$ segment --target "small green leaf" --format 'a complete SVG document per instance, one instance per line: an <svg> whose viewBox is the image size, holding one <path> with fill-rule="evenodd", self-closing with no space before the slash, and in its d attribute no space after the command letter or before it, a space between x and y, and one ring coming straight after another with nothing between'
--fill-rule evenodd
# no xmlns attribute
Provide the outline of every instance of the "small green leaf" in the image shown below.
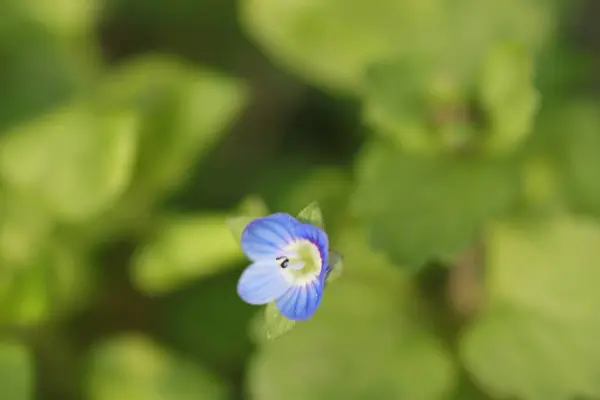
<svg viewBox="0 0 600 400"><path fill-rule="evenodd" d="M87 397L91 400L111 400L125 396L130 400L189 400L201 398L206 398L218 400L230 398L226 387L217 377L190 361L175 356L143 336L128 335L109 340L96 346L91 355L88 366L86 387Z"/></svg>
<svg viewBox="0 0 600 400"><path fill-rule="evenodd" d="M600 307L600 296L597 286L600 276L600 225L595 221L565 216L556 216L546 221L497 223L490 230L485 242L486 249L489 302L486 308L465 333L460 348L463 361L480 386L495 398L518 398L535 400L585 398L594 398L600 396L600 355L598 311Z"/></svg>
<svg viewBox="0 0 600 400"><path fill-rule="evenodd" d="M263 312L257 316L257 317L253 322L252 329L253 327L252 337L259 343L276 339L291 331L296 325L296 321L290 320L283 316L277 307L275 302L271 302L265 307Z"/></svg>
<svg viewBox="0 0 600 400"><path fill-rule="evenodd" d="M226 215L214 214L205 215L185 215L168 218L161 226L156 237L147 243L134 257L131 274L135 283L138 288L147 293L162 293L173 290L189 280L205 277L235 266L235 261L241 260L242 254L237 243L231 240L231 233L228 227L223 223Z"/></svg>
<svg viewBox="0 0 600 400"><path fill-rule="evenodd" d="M510 159L505 160L468 158L460 159L407 155L381 143L375 143L366 150L359 164L357 185L353 205L356 212L366 221L374 246L392 258L399 266L418 267L428 260L454 256L469 246L477 237L489 219L503 214L511 209L515 202L519 186L517 165Z"/></svg>
<svg viewBox="0 0 600 400"><path fill-rule="evenodd" d="M322 229L325 229L325 226L323 217L322 212L317 202L312 202L300 212L297 216L298 220L307 223L311 224Z"/></svg>
<svg viewBox="0 0 600 400"><path fill-rule="evenodd" d="M23 345L5 342L0 342L0 385L2 388L2 394L3 398L13 400L28 400L33 399L34 393L34 371L33 360L27 349Z"/></svg>
<svg viewBox="0 0 600 400"><path fill-rule="evenodd" d="M329 265L331 269L326 279L326 282L329 283L334 281L338 279L341 275L343 271L343 258L341 254L335 251L329 251Z"/></svg>
<svg viewBox="0 0 600 400"><path fill-rule="evenodd" d="M33 198L37 198L59 217L71 221L86 219L98 214L114 203L130 182L136 152L137 138L137 120L135 115L129 112L103 113L92 109L85 105L75 105L58 110L12 130L3 137L0 146L0 173L7 182Z"/></svg>

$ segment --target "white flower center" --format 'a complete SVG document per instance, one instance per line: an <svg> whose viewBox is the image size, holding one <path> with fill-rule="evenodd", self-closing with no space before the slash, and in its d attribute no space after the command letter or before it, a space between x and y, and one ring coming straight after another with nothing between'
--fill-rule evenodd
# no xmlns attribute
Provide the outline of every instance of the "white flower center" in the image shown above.
<svg viewBox="0 0 600 400"><path fill-rule="evenodd" d="M321 272L323 262L318 247L310 241L305 239L300 239L291 243L283 249L283 253L276 260L287 280L295 284L305 284L313 281L318 277Z"/></svg>

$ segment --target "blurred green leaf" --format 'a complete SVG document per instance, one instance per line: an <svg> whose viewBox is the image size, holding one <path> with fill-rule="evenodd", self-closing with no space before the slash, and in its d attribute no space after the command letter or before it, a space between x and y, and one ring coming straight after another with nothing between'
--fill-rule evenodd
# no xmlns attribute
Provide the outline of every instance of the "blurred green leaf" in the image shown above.
<svg viewBox="0 0 600 400"><path fill-rule="evenodd" d="M484 52L498 40L514 40L525 44L528 49L534 51L545 45L553 31L553 4L537 1L503 0L482 2L478 0L463 0L448 2L437 0L418 1L362 0L349 3L343 0L307 1L246 0L241 7L242 22L251 36L265 49L272 58L286 68L312 82L329 88L360 93L363 73L371 63L393 56L410 58L423 53L438 53L442 59L473 68Z"/></svg>
<svg viewBox="0 0 600 400"><path fill-rule="evenodd" d="M374 143L365 153L359 163L357 186L354 199L354 209L367 223L375 247L382 250L401 266L416 267L431 259L454 256L469 246L476 238L489 219L508 211L514 204L518 188L518 178L516 167L508 160L456 159L413 156L401 153L380 143Z"/></svg>
<svg viewBox="0 0 600 400"><path fill-rule="evenodd" d="M116 68L108 78L102 92L103 101L116 107L133 107L142 114L141 139L135 186L139 192L138 196L144 198L158 190L171 190L178 186L187 176L193 164L209 151L232 121L240 112L246 101L247 93L246 89L240 81L166 57L154 55L137 58Z"/></svg>
<svg viewBox="0 0 600 400"><path fill-rule="evenodd" d="M30 264L43 248L46 240L51 234L54 227L54 222L51 215L33 199L27 197L3 187L0 191L0 263L6 268L12 268L16 265L25 265Z"/></svg>
<svg viewBox="0 0 600 400"><path fill-rule="evenodd" d="M297 218L300 221L313 225L322 229L325 229L325 226L322 211L317 201L312 202L298 213Z"/></svg>
<svg viewBox="0 0 600 400"><path fill-rule="evenodd" d="M86 106L76 105L61 109L15 128L2 138L0 153L0 173L7 182L33 197L37 197L61 218L72 221L88 218L104 210L114 202L129 184L136 150L137 131L136 117L130 113L124 112L112 114L103 114Z"/></svg>
<svg viewBox="0 0 600 400"><path fill-rule="evenodd" d="M385 136L399 147L407 151L423 154L435 154L445 149L447 144L454 141L467 142L472 140L472 135L464 135L467 131L460 132L460 128L469 122L464 106L468 98L468 89L471 78L467 71L462 70L465 66L457 63L453 60L435 53L405 58L395 58L374 64L370 67L366 76L365 84L363 117L376 132ZM459 138L454 137L456 133L462 134Z"/></svg>
<svg viewBox="0 0 600 400"><path fill-rule="evenodd" d="M0 132L15 124L23 123L68 101L90 82L95 73L95 66L91 59L89 46L84 48L76 48L62 41L42 24L29 18L14 8L23 6L24 2L16 0L9 4L3 4L2 15L0 15L0 55L3 60L0 67Z"/></svg>
<svg viewBox="0 0 600 400"><path fill-rule="evenodd" d="M161 225L156 236L139 251L134 258L132 268L133 281L138 288L145 292L155 294L173 290L193 279L209 276L230 267L235 267L235 261L242 261L242 253L237 243L231 239L231 234L229 227L225 224L226 216L219 214L208 214L204 215L185 215L169 218L165 223Z"/></svg>
<svg viewBox="0 0 600 400"><path fill-rule="evenodd" d="M355 230L347 230L339 245L343 252L353 255L348 257L348 272L352 271L352 279L345 279L327 289L324 295L322 306L308 323L298 325L293 332L262 347L250 364L247 383L251 397L264 400L279 399L382 398L413 399L439 399L454 386L455 372L447 354L432 334L413 319L409 311L410 296L400 271L385 263L365 246L362 235Z"/></svg>
<svg viewBox="0 0 600 400"><path fill-rule="evenodd" d="M118 398L126 398L132 400L183 400L203 398L217 399L227 399L229 394L227 389L215 376L196 365L167 351L143 336L128 335L108 340L94 348L89 363L86 392L89 400L112 400Z"/></svg>
<svg viewBox="0 0 600 400"><path fill-rule="evenodd" d="M461 353L466 366L480 384L494 397L516 397L530 400L563 399L579 397L596 397L600 394L600 346L597 339L600 333L598 314L600 302L597 286L600 276L600 226L593 221L562 216L538 224L513 222L494 225L487 236L486 249L489 302L484 311L462 338Z"/></svg>
<svg viewBox="0 0 600 400"><path fill-rule="evenodd" d="M441 2L437 0L411 0L400 2L389 0L378 0L374 1L360 0L349 2L342 0L310 1L247 0L241 4L241 18L248 32L275 60L294 72L313 82L335 89L346 91L359 91L363 71L370 62L393 53L401 52L430 37L428 30L434 26L441 14Z"/></svg>
<svg viewBox="0 0 600 400"><path fill-rule="evenodd" d="M573 211L600 216L600 151L600 103L583 100L578 100L550 109L542 116L537 134L537 150L548 156L552 167L557 176L557 180L563 196Z"/></svg>
<svg viewBox="0 0 600 400"><path fill-rule="evenodd" d="M33 361L27 349L22 345L14 343L2 342L0 345L0 384L2 388L2 394L3 398L13 400L30 400L34 398L34 370Z"/></svg>
<svg viewBox="0 0 600 400"><path fill-rule="evenodd" d="M239 376L241 366L253 349L252 343L247 333L247 326L256 313L258 309L241 301L235 289L240 274L239 270L232 270L188 286L182 290L173 292L163 297L158 312L160 332L165 341L199 361L212 366L222 374Z"/></svg>
<svg viewBox="0 0 600 400"><path fill-rule="evenodd" d="M57 0L52 2L48 2L43 0L10 0L17 7L29 17L45 26L51 31L61 36L70 37L91 33L97 19L100 15L102 0Z"/></svg>
<svg viewBox="0 0 600 400"><path fill-rule="evenodd" d="M0 287L0 323L26 325L34 325L51 318L58 318L70 312L77 311L86 306L90 296L93 283L91 267L81 254L71 248L55 242L48 242L26 263L9 265L5 263L0 270L2 277L2 283Z"/></svg>
<svg viewBox="0 0 600 400"><path fill-rule="evenodd" d="M491 135L486 145L493 151L503 151L512 149L530 134L539 104L539 94L533 85L532 68L532 57L528 55L523 47L514 44L504 43L492 48L484 61L479 85L480 98L490 125Z"/></svg>

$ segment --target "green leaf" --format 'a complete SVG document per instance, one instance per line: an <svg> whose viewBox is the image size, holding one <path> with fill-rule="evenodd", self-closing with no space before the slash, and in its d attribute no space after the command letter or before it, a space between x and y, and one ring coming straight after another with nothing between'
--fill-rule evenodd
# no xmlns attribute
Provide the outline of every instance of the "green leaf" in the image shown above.
<svg viewBox="0 0 600 400"><path fill-rule="evenodd" d="M0 189L0 259L5 268L31 264L33 260L43 248L46 240L51 234L54 223L51 215L33 199L15 193L5 187Z"/></svg>
<svg viewBox="0 0 600 400"><path fill-rule="evenodd" d="M275 0L247 0L241 4L241 20L250 35L276 62L313 83L332 89L361 94L363 74L369 65L392 56L411 58L424 53L438 53L442 59L474 68L482 53L498 40L508 39L523 43L531 50L537 50L545 44L554 30L553 5L546 2L512 0L484 2L476 0L463 0L448 2L437 0L407 0L403 1L383 0L357 0L350 3L343 0L311 0L282 2Z"/></svg>
<svg viewBox="0 0 600 400"><path fill-rule="evenodd" d="M322 212L317 201L311 203L303 209L300 212L297 216L297 219L303 222L313 225L322 229L325 229L325 226L323 217Z"/></svg>
<svg viewBox="0 0 600 400"><path fill-rule="evenodd" d="M600 160L598 156L600 149L600 104L596 102L581 100L564 104L557 108L550 109L542 116L537 139L542 153L549 157L556 175L563 197L574 212L600 216Z"/></svg>
<svg viewBox="0 0 600 400"><path fill-rule="evenodd" d="M217 400L229 398L229 394L223 383L210 373L189 361L175 356L143 336L129 335L110 339L94 348L89 361L86 392L89 400L110 400L124 396L131 400L187 400L202 398L208 398Z"/></svg>
<svg viewBox="0 0 600 400"><path fill-rule="evenodd" d="M494 225L486 238L488 303L483 313L464 334L460 348L465 365L481 386L494 397L513 397L534 400L584 398L600 396L600 346L597 339L600 333L598 314L600 303L597 284L600 279L600 226L594 221L564 216L560 216L540 223L513 222Z"/></svg>
<svg viewBox="0 0 600 400"><path fill-rule="evenodd" d="M368 124L379 134L385 136L390 142L407 151L422 154L435 154L445 149L447 144L455 140L456 133L467 133L463 126L467 124L463 109L468 97L468 89L470 77L463 64L457 65L452 59L434 53L406 58L397 58L373 64L369 69L365 85L364 107L363 116ZM472 139L468 134L466 138L460 138L461 142Z"/></svg>
<svg viewBox="0 0 600 400"><path fill-rule="evenodd" d="M142 114L141 138L137 173L135 181L136 194L142 198L156 191L173 190L185 180L196 162L211 149L232 121L240 112L246 101L246 89L241 82L206 69L197 68L175 59L159 56L144 56L128 62L116 68L106 81L101 94L102 101L115 107L133 107Z"/></svg>
<svg viewBox="0 0 600 400"><path fill-rule="evenodd" d="M192 280L212 275L231 267L235 267L235 262L242 259L242 254L237 243L231 240L231 233L225 222L226 216L219 214L209 214L205 215L184 215L167 219L159 228L155 237L141 248L134 257L132 268L132 278L138 288L147 293L162 293L173 290Z"/></svg>
<svg viewBox="0 0 600 400"><path fill-rule="evenodd" d="M523 47L506 43L493 47L485 59L483 64L479 86L480 98L490 125L491 135L486 144L490 150L500 152L512 149L524 140L531 132L539 105L539 94L533 85L532 68L532 60Z"/></svg>
<svg viewBox="0 0 600 400"><path fill-rule="evenodd" d="M296 321L290 320L283 316L274 302L270 302L264 309L253 321L252 326L252 338L258 343L263 343L266 341L277 339L289 332L296 327Z"/></svg>
<svg viewBox="0 0 600 400"><path fill-rule="evenodd" d="M432 334L410 315L410 295L406 288L406 283L399 271L368 250L364 242L362 232L349 228L340 240L342 252L348 253L348 272L352 271L352 279L344 279L326 290L321 307L308 323L299 324L294 331L261 347L249 366L247 385L251 397L264 400L279 399L378 398L387 399L440 399L455 383L455 371L444 349Z"/></svg>
<svg viewBox="0 0 600 400"><path fill-rule="evenodd" d="M328 275L326 279L327 283L337 280L341 276L343 269L343 258L341 254L335 251L329 251L329 262L331 270Z"/></svg>
<svg viewBox="0 0 600 400"><path fill-rule="evenodd" d="M7 399L14 400L29 400L34 398L34 371L33 360L27 348L20 344L5 342L0 342L0 384L2 388L2 396Z"/></svg>
<svg viewBox="0 0 600 400"><path fill-rule="evenodd" d="M128 112L110 113L103 114L84 105L74 105L56 111L13 129L2 138L0 153L0 173L7 182L23 192L43 202L60 218L71 221L83 220L98 214L114 203L129 184L136 152L137 122L135 115Z"/></svg>
<svg viewBox="0 0 600 400"><path fill-rule="evenodd" d="M0 323L20 325L34 325L45 321L50 318L80 310L87 305L87 301L92 293L92 282L91 267L86 259L76 250L55 241L48 241L41 244L41 248L34 254L19 263L7 264L2 265L3 282L0 286Z"/></svg>
<svg viewBox="0 0 600 400"><path fill-rule="evenodd" d="M47 27L25 15L20 9L27 0L11 0L9 5L5 0L0 17L0 54L2 54L2 64L0 76L0 89L3 94L0 100L0 132L10 128L15 124L19 124L45 113L69 100L90 82L90 78L94 76L95 66L91 63L90 46L82 46L86 52L60 40ZM47 7L55 7L55 2L51 3Z"/></svg>
<svg viewBox="0 0 600 400"><path fill-rule="evenodd" d="M49 30L58 35L68 37L78 36L84 34L91 33L95 27L96 19L100 16L101 6L101 0L58 0L51 3L43 0L12 0L16 6L30 18L46 26Z"/></svg>
<svg viewBox="0 0 600 400"><path fill-rule="evenodd" d="M241 13L243 23L249 33L275 60L294 72L313 82L336 90L355 91L359 89L362 75L366 66L374 60L415 46L415 42L425 37L430 38L428 32L434 25L440 14L440 0L412 0L400 2L389 0L360 0L349 2L343 0L307 1L248 0L242 3Z"/></svg>
<svg viewBox="0 0 600 400"><path fill-rule="evenodd" d="M508 160L459 159L424 157L404 154L381 143L375 143L366 150L358 166L358 177L353 206L355 210L367 223L374 246L390 256L397 264L416 268L428 260L455 256L470 245L477 237L489 219L507 212L514 204L518 188L518 176L515 164Z"/></svg>

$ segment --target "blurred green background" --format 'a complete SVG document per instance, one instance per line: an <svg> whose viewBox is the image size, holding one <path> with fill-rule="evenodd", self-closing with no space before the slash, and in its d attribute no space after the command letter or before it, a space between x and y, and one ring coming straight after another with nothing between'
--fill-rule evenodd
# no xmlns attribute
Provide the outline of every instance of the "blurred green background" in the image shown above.
<svg viewBox="0 0 600 400"><path fill-rule="evenodd" d="M431 400L600 400L600 27L600 2L590 0L3 0L0 15L0 400L54 399L127 400L249 399L260 400L368 399ZM236 295L236 282L247 262L226 222L231 215L258 216L277 211L296 214L314 200L320 203L332 248L344 255L344 273L327 288L317 315L274 340L266 340L262 308L245 305Z"/></svg>

